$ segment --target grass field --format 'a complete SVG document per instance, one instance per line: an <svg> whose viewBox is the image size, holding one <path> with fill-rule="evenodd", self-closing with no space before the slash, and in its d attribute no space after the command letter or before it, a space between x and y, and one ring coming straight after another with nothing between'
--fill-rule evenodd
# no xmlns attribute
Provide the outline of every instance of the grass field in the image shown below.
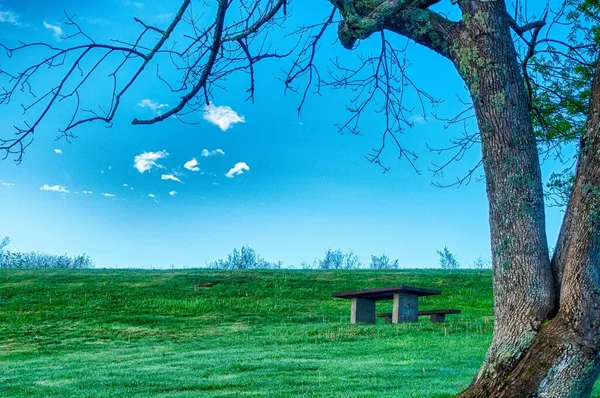
<svg viewBox="0 0 600 398"><path fill-rule="evenodd" d="M487 271L461 271L405 270L389 272L371 271L222 271L200 270L162 271L122 270L0 270L0 393L4 396L190 396L340 396L448 397L466 387L483 359L493 331L491 273ZM460 308L463 314L448 317L445 324L430 324L426 316L415 324L389 325L379 319L376 325L349 325L349 301L329 297L336 291L401 284L442 289L443 295L420 298L421 309ZM378 311L392 310L389 301L378 304Z"/></svg>

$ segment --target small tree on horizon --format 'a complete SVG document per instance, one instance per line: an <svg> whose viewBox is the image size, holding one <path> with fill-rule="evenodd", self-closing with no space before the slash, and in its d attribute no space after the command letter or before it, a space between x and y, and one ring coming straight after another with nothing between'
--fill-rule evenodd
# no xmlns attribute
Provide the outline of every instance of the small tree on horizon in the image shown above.
<svg viewBox="0 0 600 398"><path fill-rule="evenodd" d="M460 265L457 259L454 254L450 252L446 245L442 251L437 251L439 258L439 262L442 269L450 270L457 269L461 266Z"/></svg>
<svg viewBox="0 0 600 398"><path fill-rule="evenodd" d="M399 263L398 258L391 263L388 256L384 252L381 256L371 255L371 262L369 266L370 269L399 269Z"/></svg>

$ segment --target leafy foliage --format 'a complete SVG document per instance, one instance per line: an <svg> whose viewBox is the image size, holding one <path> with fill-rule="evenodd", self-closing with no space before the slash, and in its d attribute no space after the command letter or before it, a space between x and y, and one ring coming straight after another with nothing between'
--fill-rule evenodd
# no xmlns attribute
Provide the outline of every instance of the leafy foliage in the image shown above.
<svg viewBox="0 0 600 398"><path fill-rule="evenodd" d="M573 181L573 169L576 157L564 159L561 150L565 145L573 145L577 147L585 130L591 92L591 85L600 51L600 2L596 0L566 0L564 8L557 12L553 25L557 25L557 21L571 31L565 39L546 38L539 40L536 50L526 62L529 68L526 81L530 93L532 118L538 140L546 157L551 153L569 167L562 172L552 174L546 186L546 193L555 205L564 206L568 201Z"/></svg>

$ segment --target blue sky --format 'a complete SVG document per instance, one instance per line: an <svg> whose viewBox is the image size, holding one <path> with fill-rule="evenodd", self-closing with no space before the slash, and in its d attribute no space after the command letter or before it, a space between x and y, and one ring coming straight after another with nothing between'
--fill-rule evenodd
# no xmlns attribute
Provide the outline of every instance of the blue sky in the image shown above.
<svg viewBox="0 0 600 398"><path fill-rule="evenodd" d="M88 253L98 266L135 267L201 266L247 244L269 261L281 260L288 266L298 266L304 261L311 262L329 248L355 251L366 265L371 255L385 253L405 267L438 266L437 251L447 245L465 267L490 254L485 183L477 181L458 189L433 187L428 165L446 159L428 150L426 144L439 148L463 131L463 125L446 128L431 113L451 117L463 109L456 97L468 98L461 81L449 62L413 44L407 49L410 76L419 87L444 100L436 109L428 108L424 119L416 107L412 117L415 125L401 136L403 143L420 155L416 163L422 174L415 173L406 162L397 160L392 148L383 157L392 170L386 173L363 156L381 141L382 116L372 111L364 115L360 136L340 135L335 124L348 118L347 106L351 92L323 90L322 95L310 95L301 115L296 114L299 96L283 92L283 84L275 78L290 61L265 62L258 66L256 103L245 102L247 81L243 75L226 81L227 90L215 91L212 106L197 115L198 125L185 125L174 119L150 126L131 126L131 119L147 117L175 105L175 97L156 81L154 65L137 81L127 95L111 129L99 123L80 126L72 143L55 139L68 114L60 106L48 115L19 166L10 160L0 161L0 234L12 237L11 250L22 251L37 250L52 253ZM71 1L57 2L34 1L28 2L4 1L0 5L0 42L14 46L17 38L26 41L47 41L61 46L60 31L68 32L62 9L74 15L89 35L105 40L109 38L134 39L139 30L132 17L163 26L178 5L171 2L109 0L97 2ZM377 51L378 42L369 39L352 53L335 43L335 29L331 29L320 51L319 60L324 67L331 56L355 64L357 55ZM320 21L330 10L326 0L295 5L292 21ZM3 136L12 133L11 126L24 122L18 99L0 110L0 127ZM479 147L472 149L459 164L451 166L439 182L451 182L479 161ZM549 245L553 246L563 214L558 208L547 209ZM107 84L100 78L85 91L94 102L107 93ZM1 67L23 64L36 54L8 60L4 54L0 58ZM41 74L41 82L58 78L52 70ZM543 165L545 175L559 167L549 161ZM275 45L285 49L290 39L276 39ZM415 105L416 97L407 95L408 107ZM472 120L466 130L476 129ZM400 46L405 41L394 38Z"/></svg>

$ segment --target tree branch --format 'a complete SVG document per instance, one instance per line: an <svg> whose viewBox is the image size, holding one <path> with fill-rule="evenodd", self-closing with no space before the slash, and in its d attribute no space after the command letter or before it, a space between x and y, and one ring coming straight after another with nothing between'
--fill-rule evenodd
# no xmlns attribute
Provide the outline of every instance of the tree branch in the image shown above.
<svg viewBox="0 0 600 398"><path fill-rule="evenodd" d="M369 7L362 3L358 7L353 0L330 0L338 9L343 17L343 22L339 25L338 34L341 44L348 49L352 49L357 40L366 39L374 33L385 29L393 31L414 41L448 58L452 55L450 49L452 43L451 39L455 30L459 24L451 21L443 16L426 8L440 1L414 0L395 1L389 0L379 0L377 5Z"/></svg>

